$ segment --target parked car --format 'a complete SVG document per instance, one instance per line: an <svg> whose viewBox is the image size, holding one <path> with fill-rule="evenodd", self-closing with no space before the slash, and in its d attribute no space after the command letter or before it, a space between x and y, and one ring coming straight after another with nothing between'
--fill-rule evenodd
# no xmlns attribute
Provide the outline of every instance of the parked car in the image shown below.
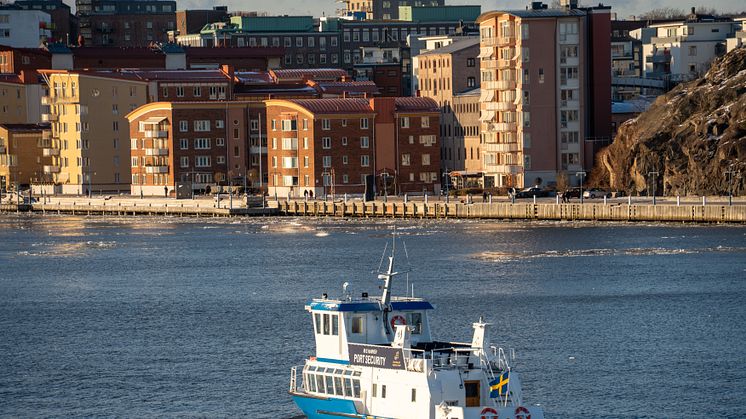
<svg viewBox="0 0 746 419"><path fill-rule="evenodd" d="M541 189L541 188L535 186L533 187L529 187L517 192L515 196L517 198L531 198L535 196L537 197L544 197L548 196L548 192Z"/></svg>
<svg viewBox="0 0 746 419"><path fill-rule="evenodd" d="M567 190L563 193L563 196L569 198L580 198L581 194L581 188L577 187L574 187Z"/></svg>
<svg viewBox="0 0 746 419"><path fill-rule="evenodd" d="M596 188L592 188L585 191L584 190L583 196L584 198L588 198L592 199L606 197L608 198L611 197L611 192L602 189Z"/></svg>

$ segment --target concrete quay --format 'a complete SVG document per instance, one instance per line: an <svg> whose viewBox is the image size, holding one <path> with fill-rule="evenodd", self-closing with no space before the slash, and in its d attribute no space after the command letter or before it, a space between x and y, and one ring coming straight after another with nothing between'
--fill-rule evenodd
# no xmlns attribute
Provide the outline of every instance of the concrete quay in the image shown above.
<svg viewBox="0 0 746 419"><path fill-rule="evenodd" d="M49 214L143 216L210 217L254 216L273 216L423 218L439 219L446 218L522 220L656 222L731 223L746 223L746 201L739 200L730 205L727 199L708 198L704 206L701 198L683 199L678 202L674 199L661 199L655 204L649 199L636 199L585 200L584 204L576 200L571 203L558 203L552 198L511 202L503 197L492 202L481 202L481 198L453 200L447 203L443 200L425 200L421 197L405 201L400 198L388 198L387 202L380 201L364 202L358 199L329 201L317 200L267 200L265 206L261 207L261 198L252 198L251 205L247 206L244 199L234 198L232 202L224 197L219 203L211 197L200 197L188 200L176 200L169 198L150 198L140 199L128 196L96 197L65 196L61 197L47 197L33 204L0 204L0 212L28 212Z"/></svg>

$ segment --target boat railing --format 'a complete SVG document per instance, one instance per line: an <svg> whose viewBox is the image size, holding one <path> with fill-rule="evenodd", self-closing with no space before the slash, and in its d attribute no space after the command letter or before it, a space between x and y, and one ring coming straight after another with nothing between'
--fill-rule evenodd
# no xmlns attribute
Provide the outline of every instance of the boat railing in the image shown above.
<svg viewBox="0 0 746 419"><path fill-rule="evenodd" d="M509 368L509 362L507 354L503 348L492 346L486 356L478 356L473 348L466 346L464 347L451 347L427 350L404 348L404 354L406 370L414 372L428 372L433 369L467 368L471 368L475 365L481 365L494 371L503 371Z"/></svg>
<svg viewBox="0 0 746 419"><path fill-rule="evenodd" d="M299 368L302 372L303 366L300 366L293 366L291 369L289 392L292 393L304 392L302 380L302 373L299 380L297 372Z"/></svg>

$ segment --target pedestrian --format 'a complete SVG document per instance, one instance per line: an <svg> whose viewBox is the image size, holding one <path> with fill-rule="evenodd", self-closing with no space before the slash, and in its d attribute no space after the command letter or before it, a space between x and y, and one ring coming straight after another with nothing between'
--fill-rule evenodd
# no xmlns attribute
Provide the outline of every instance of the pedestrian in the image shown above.
<svg viewBox="0 0 746 419"><path fill-rule="evenodd" d="M487 197L488 195L486 190L484 191L483 192L483 203L487 201Z"/></svg>
<svg viewBox="0 0 746 419"><path fill-rule="evenodd" d="M312 199L313 201L314 195L313 190L309 190L309 195L310 199Z"/></svg>
<svg viewBox="0 0 746 419"><path fill-rule="evenodd" d="M143 199L144 197L143 191L141 187L140 189L140 198Z"/></svg>
<svg viewBox="0 0 746 419"><path fill-rule="evenodd" d="M304 200L308 200L308 194L309 196L308 190L304 190Z"/></svg>
<svg viewBox="0 0 746 419"><path fill-rule="evenodd" d="M168 187L166 186L164 186L164 194L167 199L168 196Z"/></svg>

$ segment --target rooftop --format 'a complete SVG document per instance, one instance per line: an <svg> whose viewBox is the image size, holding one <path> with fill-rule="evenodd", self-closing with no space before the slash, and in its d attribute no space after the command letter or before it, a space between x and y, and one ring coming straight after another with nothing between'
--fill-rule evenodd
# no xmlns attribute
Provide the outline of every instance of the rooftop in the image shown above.
<svg viewBox="0 0 746 419"><path fill-rule="evenodd" d="M332 81L338 81L348 76L345 70L334 68L320 68L318 69L281 69L271 70L270 73L277 82L295 80L303 80L305 79L319 81L325 80Z"/></svg>
<svg viewBox="0 0 746 419"><path fill-rule="evenodd" d="M350 113L373 113L368 100L360 98L355 98L339 99L336 98L332 99L295 99L289 101L302 107L315 114L327 114Z"/></svg>
<svg viewBox="0 0 746 419"><path fill-rule="evenodd" d="M2 123L0 126L1 127L9 131L26 132L32 132L45 130L50 128L49 124L18 124Z"/></svg>
<svg viewBox="0 0 746 419"><path fill-rule="evenodd" d="M438 104L433 99L425 97L397 97L395 100L396 111L426 111L439 112Z"/></svg>
<svg viewBox="0 0 746 419"><path fill-rule="evenodd" d="M480 44L480 39L477 37L469 38L455 40L449 45L424 52L422 55L449 54L460 51Z"/></svg>
<svg viewBox="0 0 746 419"><path fill-rule="evenodd" d="M336 82L319 82L317 85L323 93L333 94L352 93L360 93L377 94L379 91L376 85L373 81L343 81L339 82L335 81Z"/></svg>

